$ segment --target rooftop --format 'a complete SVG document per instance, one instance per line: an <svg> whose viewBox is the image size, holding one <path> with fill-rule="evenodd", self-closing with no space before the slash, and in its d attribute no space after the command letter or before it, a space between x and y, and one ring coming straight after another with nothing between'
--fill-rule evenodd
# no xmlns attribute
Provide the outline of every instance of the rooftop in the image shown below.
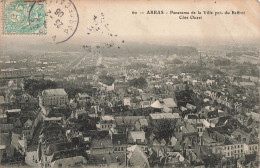
<svg viewBox="0 0 260 168"><path fill-rule="evenodd" d="M21 109L9 109L11 110L6 110L7 113L17 113L21 112Z"/></svg>
<svg viewBox="0 0 260 168"><path fill-rule="evenodd" d="M66 96L67 94L64 89L46 89L48 90L44 90L42 93L43 96Z"/></svg>
<svg viewBox="0 0 260 168"><path fill-rule="evenodd" d="M113 116L105 115L106 116L102 116L101 119L101 120L106 121L110 121L115 120Z"/></svg>
<svg viewBox="0 0 260 168"><path fill-rule="evenodd" d="M179 114L177 113L152 113L154 114L150 114L151 118L155 120L160 119L173 119L180 118Z"/></svg>
<svg viewBox="0 0 260 168"><path fill-rule="evenodd" d="M145 138L145 132L143 131L131 131L129 134L132 138L136 140L137 139L144 140Z"/></svg>
<svg viewBox="0 0 260 168"><path fill-rule="evenodd" d="M165 98L167 99L163 99L163 101L167 107L172 108L177 107L177 105L173 98Z"/></svg>
<svg viewBox="0 0 260 168"><path fill-rule="evenodd" d="M0 96L0 104L4 104L5 102L4 96Z"/></svg>

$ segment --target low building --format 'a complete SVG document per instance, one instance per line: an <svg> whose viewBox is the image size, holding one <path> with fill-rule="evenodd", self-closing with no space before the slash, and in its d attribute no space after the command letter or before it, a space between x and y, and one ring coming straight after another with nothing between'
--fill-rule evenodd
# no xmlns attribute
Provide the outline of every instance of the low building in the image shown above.
<svg viewBox="0 0 260 168"><path fill-rule="evenodd" d="M97 125L96 123L96 127L100 130L109 130L111 128L116 127L116 125L115 118L113 116L105 115L106 116L101 116L100 121Z"/></svg>
<svg viewBox="0 0 260 168"><path fill-rule="evenodd" d="M179 114L177 113L152 113L154 114L150 114L150 121L154 124L156 124L158 121L163 120L174 120L180 118Z"/></svg>
<svg viewBox="0 0 260 168"><path fill-rule="evenodd" d="M137 145L133 145L135 146L132 146L128 148L127 149L128 153L127 158L127 167L139 167L148 168L150 167L148 159L146 155L142 149Z"/></svg>

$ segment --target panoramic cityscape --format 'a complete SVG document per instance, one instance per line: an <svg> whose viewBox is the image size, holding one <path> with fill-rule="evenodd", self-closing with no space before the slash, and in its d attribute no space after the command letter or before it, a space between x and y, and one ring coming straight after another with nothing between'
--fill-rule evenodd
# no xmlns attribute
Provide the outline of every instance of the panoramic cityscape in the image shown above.
<svg viewBox="0 0 260 168"><path fill-rule="evenodd" d="M55 50L28 54L7 54L3 52L0 58L0 139L0 160L2 167L111 167L190 167L194 168L213 167L226 167L251 168L259 166L259 123L260 119L259 106L259 51L256 47L241 45L218 45L209 47L197 46L179 46L138 43L129 43L116 47L111 47L112 43L105 47L83 45L79 51L59 51Z"/></svg>

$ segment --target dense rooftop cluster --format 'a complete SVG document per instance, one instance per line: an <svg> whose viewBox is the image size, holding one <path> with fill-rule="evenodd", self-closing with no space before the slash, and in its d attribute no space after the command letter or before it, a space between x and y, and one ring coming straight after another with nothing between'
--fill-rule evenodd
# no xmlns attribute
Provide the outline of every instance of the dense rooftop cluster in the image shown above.
<svg viewBox="0 0 260 168"><path fill-rule="evenodd" d="M216 59L213 51L206 58L190 59L194 56L173 55L165 57L152 55L139 57L130 57L125 60L121 59L103 58L102 66L92 67L88 66L84 67L74 65L84 65L85 58L81 60L79 56L69 65L63 61L56 60L51 62L56 67L48 67L48 60L43 61L45 67L35 73L26 73L21 76L10 73L6 76L1 76L0 117L0 157L2 165L20 165L36 167L138 167L240 167L257 167L259 163L259 123L260 119L259 106L259 78L248 71L248 74L239 75L238 62L234 62L231 54ZM243 68L251 69L255 64L243 64Z"/></svg>

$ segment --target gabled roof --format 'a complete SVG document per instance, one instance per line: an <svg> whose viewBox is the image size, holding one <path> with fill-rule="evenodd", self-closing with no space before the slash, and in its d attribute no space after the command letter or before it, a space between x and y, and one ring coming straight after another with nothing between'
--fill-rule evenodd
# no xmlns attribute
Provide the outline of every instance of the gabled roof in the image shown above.
<svg viewBox="0 0 260 168"><path fill-rule="evenodd" d="M187 103L186 106L186 108L190 109L191 110L197 109L195 108L197 107L191 104Z"/></svg>
<svg viewBox="0 0 260 168"><path fill-rule="evenodd" d="M255 154L247 154L249 155L245 155L245 159L243 163L243 165L247 165L254 161L256 161L257 157L257 155Z"/></svg>
<svg viewBox="0 0 260 168"><path fill-rule="evenodd" d="M163 138L160 143L162 145L166 145L166 142Z"/></svg>
<svg viewBox="0 0 260 168"><path fill-rule="evenodd" d="M168 107L171 108L177 107L177 105L173 98L165 98L167 99L163 99L164 104Z"/></svg>
<svg viewBox="0 0 260 168"><path fill-rule="evenodd" d="M167 113L172 112L172 109L168 108L170 107L164 106L163 111Z"/></svg>
<svg viewBox="0 0 260 168"><path fill-rule="evenodd" d="M32 127L33 122L29 119L24 123L24 127Z"/></svg>
<svg viewBox="0 0 260 168"><path fill-rule="evenodd" d="M184 134L189 133L193 133L198 131L191 125L189 124L186 125L181 127L182 129L182 133L186 133Z"/></svg>
<svg viewBox="0 0 260 168"><path fill-rule="evenodd" d="M164 107L160 102L158 99L157 101L156 101L150 105L150 106L154 108L161 109Z"/></svg>
<svg viewBox="0 0 260 168"><path fill-rule="evenodd" d="M143 151L138 145L133 145L135 146L132 146L126 149L130 152L129 153L127 156L129 166L138 167L143 167L147 168L150 167L149 164L146 154Z"/></svg>
<svg viewBox="0 0 260 168"><path fill-rule="evenodd" d="M245 131L242 130L238 128L239 129L237 129L231 134L234 136L242 135L245 136L250 137L250 134L245 132Z"/></svg>
<svg viewBox="0 0 260 168"><path fill-rule="evenodd" d="M148 126L148 122L146 118L142 118L138 120L140 121L139 122L141 126Z"/></svg>
<svg viewBox="0 0 260 168"><path fill-rule="evenodd" d="M156 138L153 142L153 146L160 146L160 143Z"/></svg>
<svg viewBox="0 0 260 168"><path fill-rule="evenodd" d="M134 139L139 139L144 140L145 138L145 132L143 131L130 131L129 136L130 134L130 138L131 137Z"/></svg>

